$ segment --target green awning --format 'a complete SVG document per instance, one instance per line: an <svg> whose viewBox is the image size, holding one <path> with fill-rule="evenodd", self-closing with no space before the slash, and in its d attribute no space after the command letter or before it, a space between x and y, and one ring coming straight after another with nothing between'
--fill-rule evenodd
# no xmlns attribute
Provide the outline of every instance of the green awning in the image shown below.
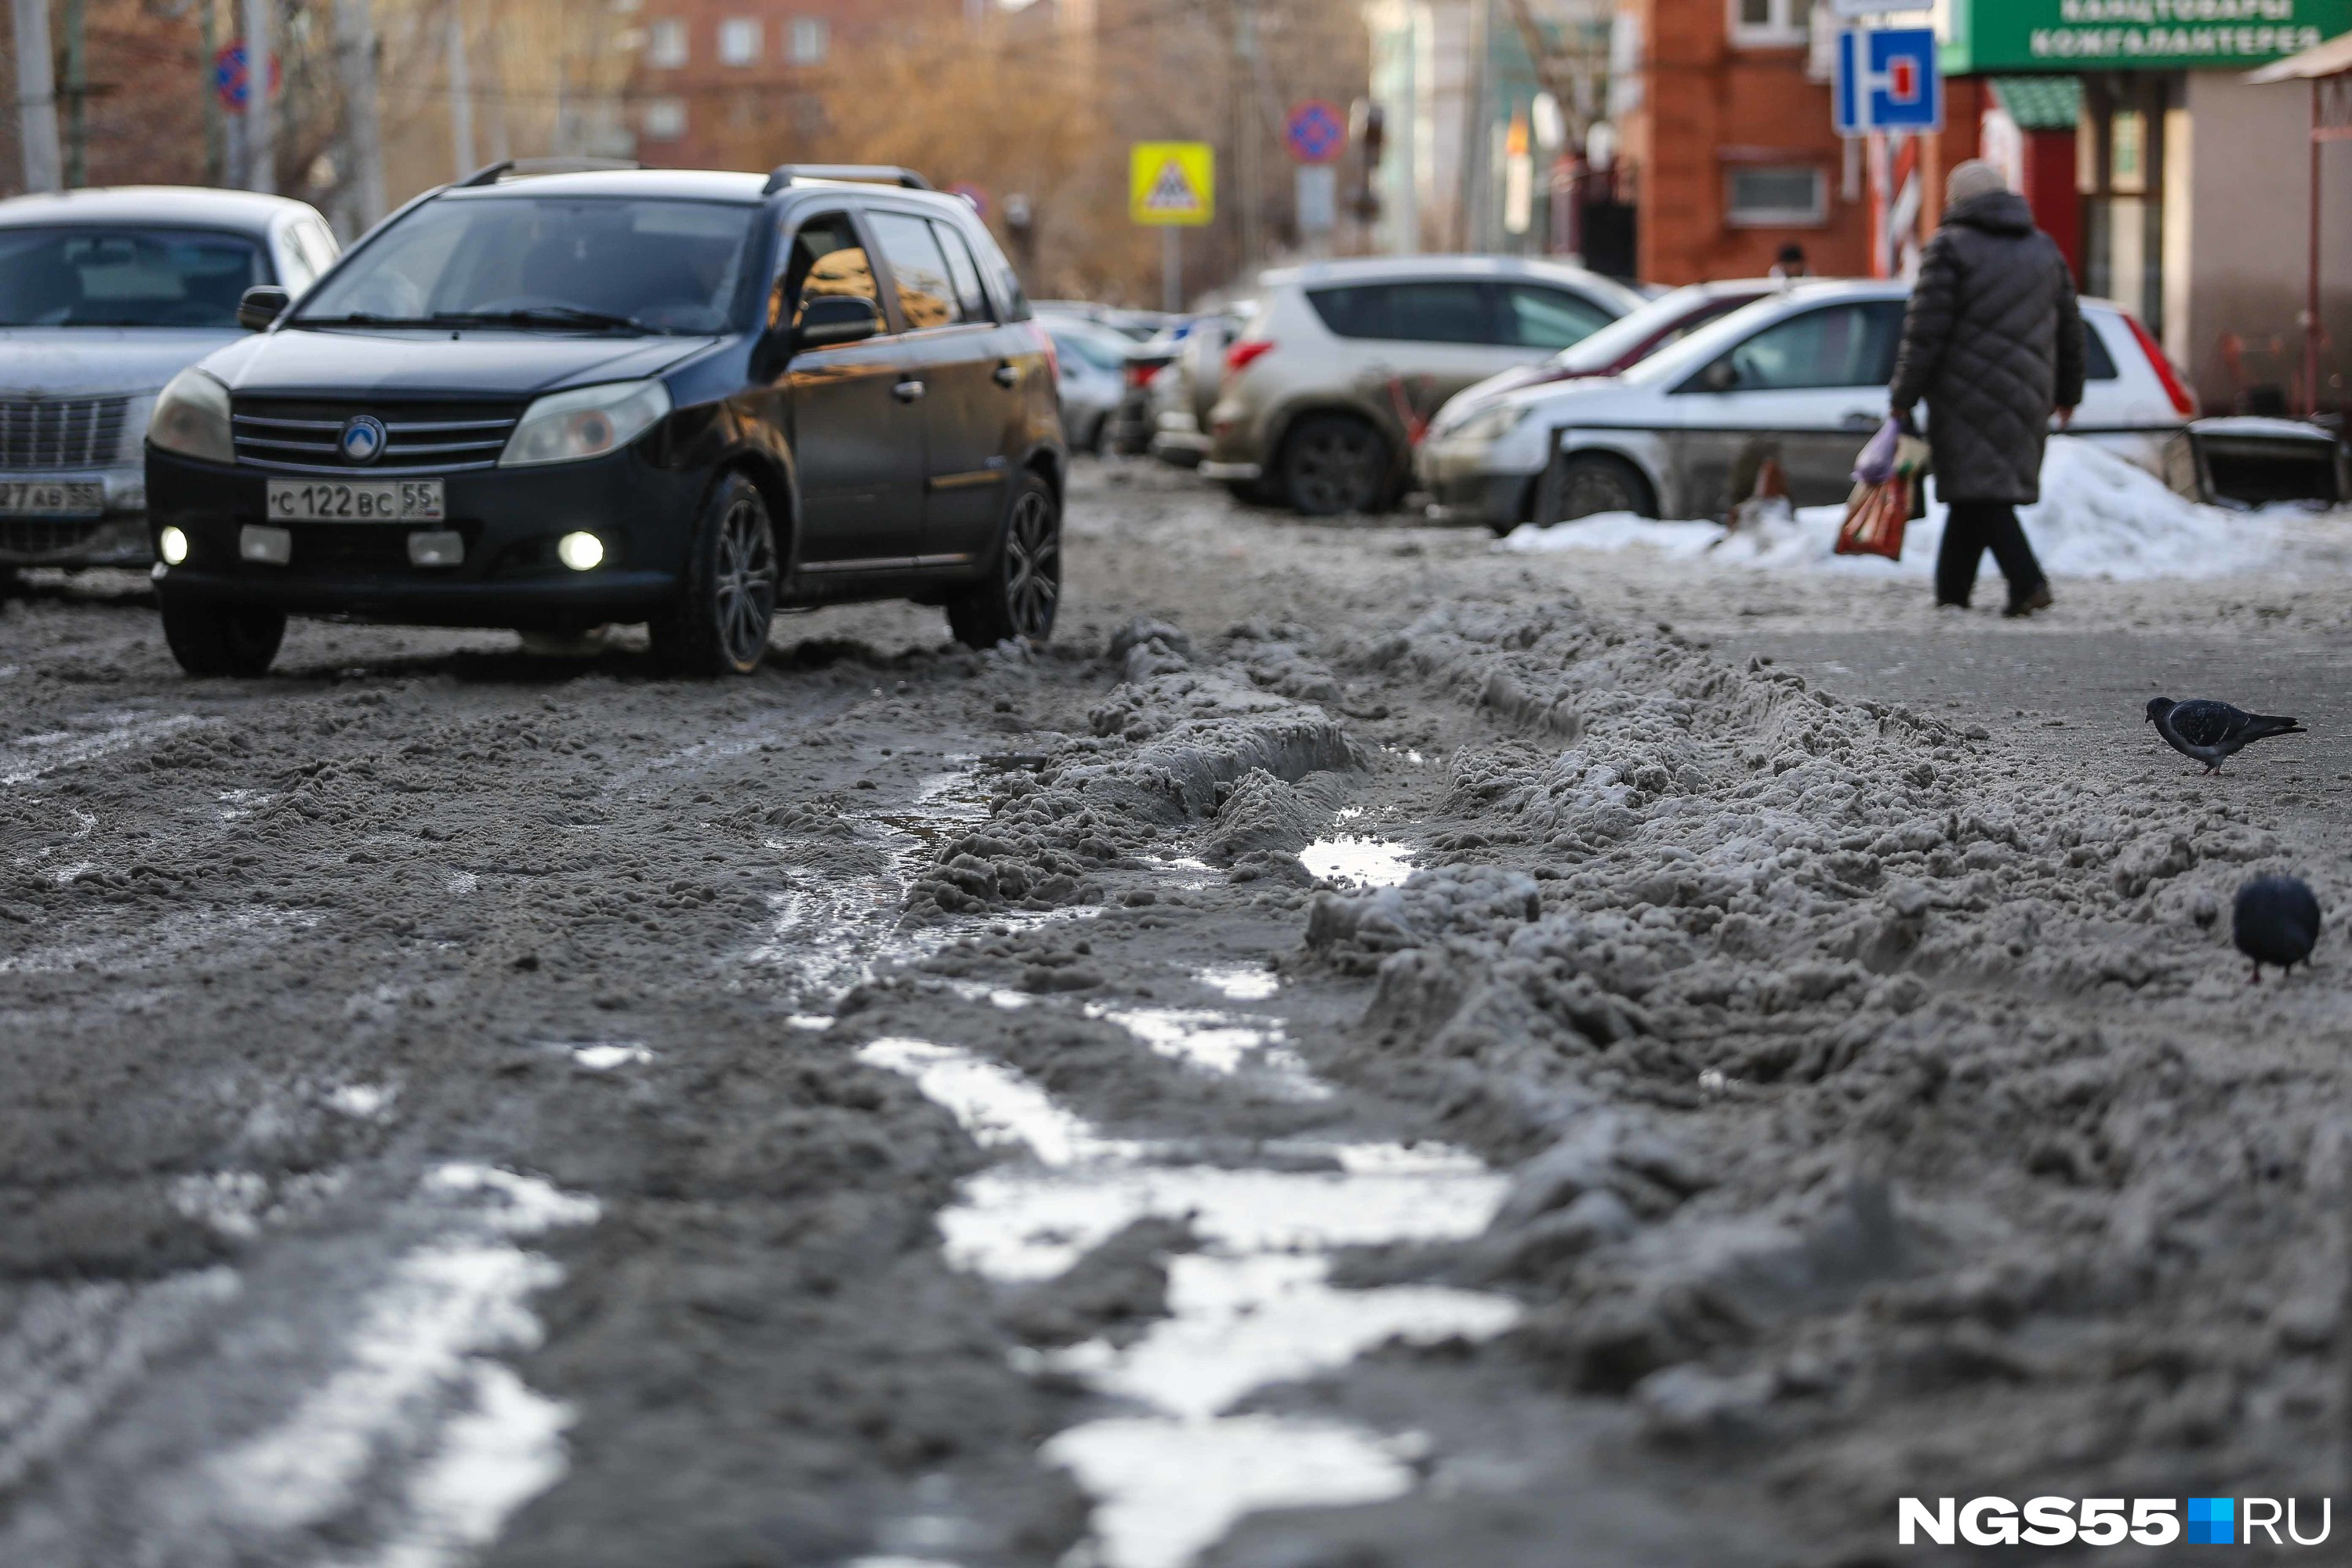
<svg viewBox="0 0 2352 1568"><path fill-rule="evenodd" d="M2077 125L2081 114L2082 91L2079 79L2069 76L2021 76L1992 78L1992 88L2003 110L2021 130L2072 130Z"/></svg>

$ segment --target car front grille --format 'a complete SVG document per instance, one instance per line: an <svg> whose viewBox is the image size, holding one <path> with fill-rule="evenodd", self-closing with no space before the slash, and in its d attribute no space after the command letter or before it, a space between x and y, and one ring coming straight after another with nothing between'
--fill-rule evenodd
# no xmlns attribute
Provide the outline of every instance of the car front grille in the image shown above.
<svg viewBox="0 0 2352 1568"><path fill-rule="evenodd" d="M23 554L47 554L75 549L86 544L104 524L102 520L72 521L21 518L0 519L0 551Z"/></svg>
<svg viewBox="0 0 2352 1568"><path fill-rule="evenodd" d="M119 461L131 398L127 395L84 398L0 398L0 470L71 469L107 467Z"/></svg>
<svg viewBox="0 0 2352 1568"><path fill-rule="evenodd" d="M282 471L360 476L388 473L435 474L493 468L520 413L511 405L464 404L389 404L358 405L306 401L239 399L234 406L233 426L236 457L240 464ZM383 453L372 463L352 463L343 458L339 439L349 421L362 415L372 416L384 425L386 439Z"/></svg>

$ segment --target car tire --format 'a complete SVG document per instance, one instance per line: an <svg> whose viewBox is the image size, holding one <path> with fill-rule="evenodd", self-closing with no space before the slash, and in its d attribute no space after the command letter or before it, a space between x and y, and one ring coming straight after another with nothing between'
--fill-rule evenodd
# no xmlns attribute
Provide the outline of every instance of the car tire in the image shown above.
<svg viewBox="0 0 2352 1568"><path fill-rule="evenodd" d="M1293 510L1309 517L1378 510L1392 487L1392 459L1388 441L1369 422L1349 415L1313 415L1300 420L1285 439L1278 471L1283 494Z"/></svg>
<svg viewBox="0 0 2352 1568"><path fill-rule="evenodd" d="M1626 511L1654 518L1658 510L1647 479L1633 465L1620 458L1601 453L1586 453L1570 458L1561 468L1558 521L1568 521L1605 512ZM1531 521L1539 503L1543 480L1540 475L1528 492L1528 516L1520 521ZM1508 534L1518 522L1492 524L1496 534Z"/></svg>
<svg viewBox="0 0 2352 1568"><path fill-rule="evenodd" d="M774 533L763 495L748 476L736 471L723 476L704 504L692 536L680 588L669 605L648 623L649 637L656 664L667 674L698 678L751 675L764 658L779 595L781 571Z"/></svg>
<svg viewBox="0 0 2352 1568"><path fill-rule="evenodd" d="M1108 418L1108 414L1097 416L1093 422L1082 448L1088 456L1098 458L1104 456Z"/></svg>
<svg viewBox="0 0 2352 1568"><path fill-rule="evenodd" d="M0 565L0 600L5 600L18 592L20 584L18 569L12 565Z"/></svg>
<svg viewBox="0 0 2352 1568"><path fill-rule="evenodd" d="M257 677L267 673L282 643L288 619L284 612L265 606L183 597L167 592L158 599L167 646L185 673L196 678Z"/></svg>
<svg viewBox="0 0 2352 1568"><path fill-rule="evenodd" d="M949 595L945 605L953 637L967 647L982 650L1007 640L1044 641L1051 636L1059 597L1061 524L1059 501L1051 486L1035 472L1024 472L1015 486L999 546L983 577Z"/></svg>

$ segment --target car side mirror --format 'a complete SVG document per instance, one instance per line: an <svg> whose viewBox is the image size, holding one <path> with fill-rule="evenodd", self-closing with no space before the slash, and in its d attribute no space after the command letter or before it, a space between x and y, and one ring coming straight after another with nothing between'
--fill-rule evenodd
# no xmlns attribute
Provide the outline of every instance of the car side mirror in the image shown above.
<svg viewBox="0 0 2352 1568"><path fill-rule="evenodd" d="M257 285L244 289L237 310L237 320L240 326L250 331L262 331L270 327L290 306L290 294L285 288L273 285Z"/></svg>
<svg viewBox="0 0 2352 1568"><path fill-rule="evenodd" d="M873 300L856 296L822 296L807 301L789 338L794 351L841 345L859 342L881 333L883 323L878 307Z"/></svg>

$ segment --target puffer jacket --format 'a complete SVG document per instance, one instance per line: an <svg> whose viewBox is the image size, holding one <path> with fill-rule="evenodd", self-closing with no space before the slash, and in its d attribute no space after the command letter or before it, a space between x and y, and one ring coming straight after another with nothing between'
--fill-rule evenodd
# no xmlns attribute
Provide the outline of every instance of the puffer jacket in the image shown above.
<svg viewBox="0 0 2352 1568"><path fill-rule="evenodd" d="M2074 406L2082 397L2084 372L2084 329L2071 275L2056 242L2035 227L2026 200L2004 190L1974 197L1948 210L1941 227L1925 247L1890 389L1891 405L1903 411L1925 398L1937 492L1940 500L2030 503L2039 500L2039 476L2053 408Z"/></svg>

